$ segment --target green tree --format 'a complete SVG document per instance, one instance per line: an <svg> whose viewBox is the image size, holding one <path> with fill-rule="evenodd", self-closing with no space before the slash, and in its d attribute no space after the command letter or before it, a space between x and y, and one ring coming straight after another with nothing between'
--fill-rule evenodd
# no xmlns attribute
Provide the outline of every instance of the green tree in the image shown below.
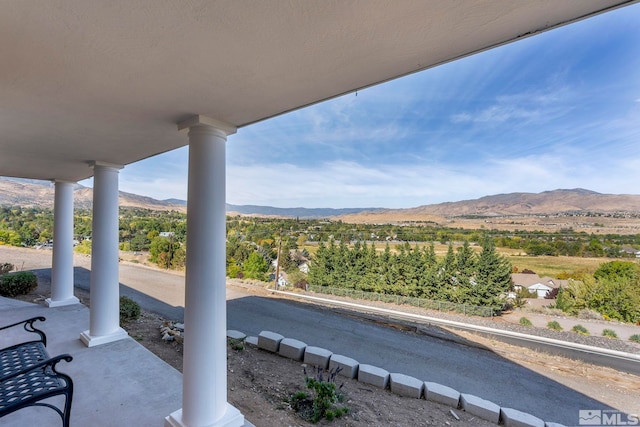
<svg viewBox="0 0 640 427"><path fill-rule="evenodd" d="M163 268L176 268L177 265L184 266L184 259L185 255L183 251L180 251L181 247L180 243L173 240L174 239L158 236L153 238L150 244L149 253L150 255L149 260L156 263ZM181 259L174 260L177 254Z"/></svg>
<svg viewBox="0 0 640 427"><path fill-rule="evenodd" d="M604 279L608 278L610 279L625 278L631 280L636 280L640 279L640 265L634 262L622 261L614 261L601 264L593 274L596 279Z"/></svg>
<svg viewBox="0 0 640 427"><path fill-rule="evenodd" d="M487 235L482 241L482 250L478 258L478 263L477 272L475 278L475 283L471 288L470 299L469 304L499 308L503 307L503 302L502 297L512 285L511 277L512 267L511 263L503 256L498 254L496 250L494 241Z"/></svg>
<svg viewBox="0 0 640 427"><path fill-rule="evenodd" d="M473 276L477 263L476 254L470 246L469 242L465 240L462 247L458 248L457 255L457 269L459 273L463 276L469 277Z"/></svg>
<svg viewBox="0 0 640 427"><path fill-rule="evenodd" d="M254 250L249 256L246 262L244 263L243 270L245 277L252 278L257 280L266 281L268 276L266 274L269 268L268 264L265 258L258 252Z"/></svg>

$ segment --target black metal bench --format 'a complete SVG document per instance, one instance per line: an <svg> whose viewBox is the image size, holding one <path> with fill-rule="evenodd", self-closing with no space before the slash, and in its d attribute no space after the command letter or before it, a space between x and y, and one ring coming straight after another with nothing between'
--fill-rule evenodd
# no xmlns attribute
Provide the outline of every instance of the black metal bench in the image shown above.
<svg viewBox="0 0 640 427"><path fill-rule="evenodd" d="M64 427L69 427L69 422L73 391L73 381L68 375L57 371L56 366L62 359L69 363L72 359L71 355L65 354L50 358L46 348L46 334L32 325L36 321L45 321L44 317L39 316L6 326L0 327L0 331L22 325L26 331L37 334L39 338L35 340L21 343L0 350L0 418L28 406L44 406L52 409L60 415ZM50 403L41 401L57 395L63 395L65 399L63 410Z"/></svg>

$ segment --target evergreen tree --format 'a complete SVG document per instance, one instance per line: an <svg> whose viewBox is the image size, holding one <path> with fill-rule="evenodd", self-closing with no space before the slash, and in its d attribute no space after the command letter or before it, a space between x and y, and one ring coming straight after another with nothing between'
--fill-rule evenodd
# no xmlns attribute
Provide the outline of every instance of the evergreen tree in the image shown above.
<svg viewBox="0 0 640 427"><path fill-rule="evenodd" d="M323 242L319 241L318 248L309 266L308 280L312 285L323 286L329 286L330 273L331 269L331 257L329 251Z"/></svg>
<svg viewBox="0 0 640 427"><path fill-rule="evenodd" d="M491 237L486 236L482 241L482 250L479 256L477 271L471 290L469 303L474 305L501 308L503 304L502 296L508 291L512 284L511 277L512 267L509 261L503 256L497 253L494 242Z"/></svg>
<svg viewBox="0 0 640 427"><path fill-rule="evenodd" d="M464 245L460 248L458 248L457 259L457 268L460 275L465 276L469 278L473 276L476 266L477 262L476 255L472 248L470 247L469 242L465 240Z"/></svg>

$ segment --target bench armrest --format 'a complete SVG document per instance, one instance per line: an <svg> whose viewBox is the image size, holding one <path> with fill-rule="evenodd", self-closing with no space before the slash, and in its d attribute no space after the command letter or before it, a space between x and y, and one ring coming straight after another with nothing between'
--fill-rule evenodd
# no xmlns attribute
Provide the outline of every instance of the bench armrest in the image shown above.
<svg viewBox="0 0 640 427"><path fill-rule="evenodd" d="M44 332L37 328L32 325L36 321L41 321L45 322L46 318L41 316L31 318L6 326L0 327L0 331L23 324L24 330L28 332L36 333L40 336L40 340L46 347L46 336Z"/></svg>
<svg viewBox="0 0 640 427"><path fill-rule="evenodd" d="M66 362L70 362L74 359L68 354L63 354L40 362L29 366L19 371L14 372L4 377L0 377L0 383L30 372L35 370L42 369L48 366L50 366L52 370L55 374L65 376L63 377L68 378L66 374L62 374L56 370L56 366L61 360L65 360Z"/></svg>

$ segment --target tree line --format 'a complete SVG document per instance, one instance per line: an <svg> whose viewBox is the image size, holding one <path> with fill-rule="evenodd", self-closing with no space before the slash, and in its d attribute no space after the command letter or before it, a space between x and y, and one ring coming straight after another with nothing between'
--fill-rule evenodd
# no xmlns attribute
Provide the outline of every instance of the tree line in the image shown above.
<svg viewBox="0 0 640 427"><path fill-rule="evenodd" d="M326 219L310 219L250 218L238 216L227 218L227 228L231 233L260 246L269 241L272 251L280 238L297 242L297 244L327 242L332 239L347 242L364 241L380 243L393 242L438 242L442 243L467 241L478 244L485 235L492 235L497 247L517 249L528 255L537 255L591 257L635 257L630 248L640 249L640 234L624 235L610 234L601 236L567 229L552 233L537 231L470 230L443 226L430 222L415 222L401 225L387 224L352 224ZM121 250L142 251L152 250L152 241L163 233L172 232L172 247L160 248L160 253L164 252L173 254L176 243L183 247L186 237L186 214L178 212L169 212L135 208L120 208L120 236ZM51 209L11 207L0 207L0 243L18 246L32 246L50 241L53 237L53 215ZM74 233L78 241L91 238L91 210L76 210L74 217ZM158 258L163 262L172 263L165 257ZM167 244L156 241L155 246ZM180 264L179 258L174 264Z"/></svg>
<svg viewBox="0 0 640 427"><path fill-rule="evenodd" d="M321 286L340 287L365 291L455 302L456 303L490 307L501 309L504 305L506 293L510 288L512 267L509 261L503 256L497 253L493 240L488 236L481 240L481 251L477 254L467 241L455 251L451 243L444 258L437 260L433 244L423 248L406 243L398 246L397 251L392 252L388 243L383 252L378 252L374 244L356 242L351 249L343 242L329 241L327 245L320 243L311 263L308 277L309 283Z"/></svg>

